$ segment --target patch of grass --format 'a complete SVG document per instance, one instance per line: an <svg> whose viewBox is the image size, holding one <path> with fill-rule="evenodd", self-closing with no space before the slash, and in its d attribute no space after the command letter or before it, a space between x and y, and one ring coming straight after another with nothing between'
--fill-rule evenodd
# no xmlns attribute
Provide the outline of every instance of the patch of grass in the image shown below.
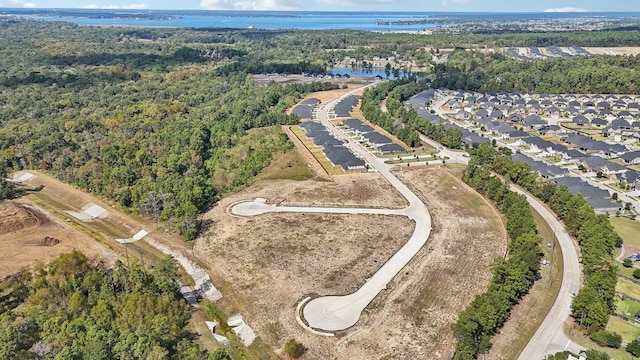
<svg viewBox="0 0 640 360"><path fill-rule="evenodd" d="M606 330L620 334L624 342L629 342L639 337L640 337L640 327L634 325L619 318L611 317L607 325Z"/></svg>
<svg viewBox="0 0 640 360"><path fill-rule="evenodd" d="M628 277L633 278L633 273L636 268L637 270L637 267L633 267L629 268L624 267L622 263L617 261L616 260L616 264L618 267L618 274L620 274Z"/></svg>
<svg viewBox="0 0 640 360"><path fill-rule="evenodd" d="M640 303L638 303L620 298L618 298L616 304L616 313L625 316L633 318L640 309Z"/></svg>
<svg viewBox="0 0 640 360"><path fill-rule="evenodd" d="M310 179L314 176L313 172L301 157L295 149L294 149L284 153L276 154L273 159L270 165L262 171L262 173L258 175L257 179L287 179L301 181Z"/></svg>
<svg viewBox="0 0 640 360"><path fill-rule="evenodd" d="M572 331L567 332L572 340L578 344L588 349L593 349L605 352L613 359L620 360L632 360L632 355L622 348L616 349L601 347L594 342L578 331L574 329L570 330ZM619 323L626 323L623 320L611 317L606 330L611 331L617 331L620 327Z"/></svg>
<svg viewBox="0 0 640 360"><path fill-rule="evenodd" d="M617 283L616 286L616 291L620 292L637 299L640 299L640 285L637 285L631 282L619 278Z"/></svg>
<svg viewBox="0 0 640 360"><path fill-rule="evenodd" d="M640 222L635 221L624 217L611 217L610 221L612 225L618 234L623 240L624 244L627 244L633 246L640 246L640 238L638 235L640 232Z"/></svg>
<svg viewBox="0 0 640 360"><path fill-rule="evenodd" d="M531 339L553 305L561 286L563 269L563 259L560 247L557 243L551 248L547 247L548 243L554 244L556 240L553 231L544 220L540 214L532 209L532 213L538 229L539 233L543 240L541 247L545 259L552 261L552 266L543 266L541 269L541 279L534 284L532 291L539 291L544 292L542 296L529 304L528 314L536 314L535 320L530 316L525 316L518 320L518 336L508 345L503 348L501 353L502 358L511 359L516 359Z"/></svg>

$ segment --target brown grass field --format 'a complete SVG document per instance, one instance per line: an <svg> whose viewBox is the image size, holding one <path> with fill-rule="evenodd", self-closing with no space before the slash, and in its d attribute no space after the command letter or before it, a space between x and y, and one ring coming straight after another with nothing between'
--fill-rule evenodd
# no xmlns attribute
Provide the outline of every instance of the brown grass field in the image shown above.
<svg viewBox="0 0 640 360"><path fill-rule="evenodd" d="M352 292L407 240L413 229L413 223L406 218L385 216L271 214L253 218L243 218L229 215L226 211L227 206L239 200L262 197L289 205L402 207L406 203L380 176L371 173L337 176L328 181L307 180L298 182L289 180L261 181L246 190L222 200L205 218L213 221L213 226L197 240L195 251L225 283L223 290L225 298L217 305L227 313L242 312L265 342L282 355L284 342L295 337L308 348L305 359L408 359L429 357L447 359L452 352L454 340L450 328L460 310L485 289L491 276L490 267L496 257L505 255L506 236L501 219L492 206L448 171L437 168L423 168L399 174L426 202L434 221L434 230L428 244L369 306L357 324L334 338L323 338L306 332L294 320L294 310L300 300L310 294L344 294Z"/></svg>

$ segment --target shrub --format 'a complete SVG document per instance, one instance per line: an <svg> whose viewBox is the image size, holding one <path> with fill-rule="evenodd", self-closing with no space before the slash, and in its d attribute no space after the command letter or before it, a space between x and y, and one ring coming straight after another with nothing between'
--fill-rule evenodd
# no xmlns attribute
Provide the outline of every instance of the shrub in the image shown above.
<svg viewBox="0 0 640 360"><path fill-rule="evenodd" d="M627 268L631 268L633 265L633 263L631 259L627 258L625 258L623 262L623 266Z"/></svg>
<svg viewBox="0 0 640 360"><path fill-rule="evenodd" d="M298 358L302 356L306 350L306 349L303 344L302 344L294 339L290 339L285 345L285 351L290 357L294 358Z"/></svg>
<svg viewBox="0 0 640 360"><path fill-rule="evenodd" d="M632 274L635 279L640 279L640 269L635 269L633 273L634 274Z"/></svg>
<svg viewBox="0 0 640 360"><path fill-rule="evenodd" d="M559 352L552 355L549 355L543 359L546 360L567 360L570 353L566 351L562 352Z"/></svg>
<svg viewBox="0 0 640 360"><path fill-rule="evenodd" d="M602 351L591 349L586 351L587 358L590 360L610 360L611 358L608 354Z"/></svg>
<svg viewBox="0 0 640 360"><path fill-rule="evenodd" d="M640 341L637 340L639 339L635 339L629 343L626 347L626 351L630 353L634 356L636 357L640 357Z"/></svg>
<svg viewBox="0 0 640 360"><path fill-rule="evenodd" d="M591 335L591 339L599 345L608 347L616 349L621 346L622 338L620 334L615 333L603 330L595 332Z"/></svg>

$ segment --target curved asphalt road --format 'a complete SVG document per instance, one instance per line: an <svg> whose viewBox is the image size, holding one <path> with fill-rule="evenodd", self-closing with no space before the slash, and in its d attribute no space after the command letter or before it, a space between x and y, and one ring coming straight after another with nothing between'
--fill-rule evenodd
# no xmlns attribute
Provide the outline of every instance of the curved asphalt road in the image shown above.
<svg viewBox="0 0 640 360"><path fill-rule="evenodd" d="M372 168L376 170L407 199L409 205L403 209L364 209L344 208L340 209L301 207L275 207L254 202L246 202L237 204L229 210L239 215L249 214L253 212L257 215L264 212L275 211L294 211L328 213L345 213L403 215L415 221L416 226L414 232L410 238L362 287L352 294L341 296L321 296L306 303L302 311L304 317L311 328L330 332L347 329L356 323L365 307L382 291L393 278L413 257L425 244L431 232L431 218L424 203L390 171L392 166L384 163L384 159L377 158L334 126L328 118L328 111L344 98L363 89L359 88L349 92L321 107L318 113L319 120L338 138L345 140L345 145L369 164ZM375 85L375 82L363 88Z"/></svg>
<svg viewBox="0 0 640 360"><path fill-rule="evenodd" d="M579 291L581 274L578 256L574 243L563 224L557 219L553 213L542 204L539 200L515 186L511 185L512 191L525 195L529 203L543 218L554 231L562 252L564 269L561 287L555 302L536 332L520 355L518 360L534 360L541 359L546 355L567 350L577 354L584 348L570 340L566 335L563 328L564 323L571 313L570 307L574 295Z"/></svg>
<svg viewBox="0 0 640 360"><path fill-rule="evenodd" d="M576 354L584 348L569 339L564 332L564 324L570 315L570 308L573 297L579 291L581 275L577 250L576 246L564 226L549 209L544 206L542 202L519 188L512 185L511 189L516 192L525 195L529 203L543 218L555 233L563 255L563 274L561 287L555 302L536 332L520 355L518 360L537 360L542 359L547 355L566 350L570 351ZM460 153L443 148L440 152L443 156L448 156L452 161L467 164L470 159ZM444 98L432 107L438 116L447 117L441 108L448 99ZM421 135L422 140L437 148L442 145Z"/></svg>

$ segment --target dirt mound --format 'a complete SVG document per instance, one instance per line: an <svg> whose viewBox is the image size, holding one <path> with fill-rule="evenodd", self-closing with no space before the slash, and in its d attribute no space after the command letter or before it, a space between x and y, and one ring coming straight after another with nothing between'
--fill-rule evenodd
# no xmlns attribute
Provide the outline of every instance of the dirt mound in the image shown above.
<svg viewBox="0 0 640 360"><path fill-rule="evenodd" d="M37 246L54 246L60 243L61 241L58 239L48 236L45 237L45 238L37 242L28 244L28 245Z"/></svg>
<svg viewBox="0 0 640 360"><path fill-rule="evenodd" d="M18 231L43 225L48 222L48 219L41 213L37 210L27 205L16 203L7 202L3 203L0 203L0 235L2 235Z"/></svg>

